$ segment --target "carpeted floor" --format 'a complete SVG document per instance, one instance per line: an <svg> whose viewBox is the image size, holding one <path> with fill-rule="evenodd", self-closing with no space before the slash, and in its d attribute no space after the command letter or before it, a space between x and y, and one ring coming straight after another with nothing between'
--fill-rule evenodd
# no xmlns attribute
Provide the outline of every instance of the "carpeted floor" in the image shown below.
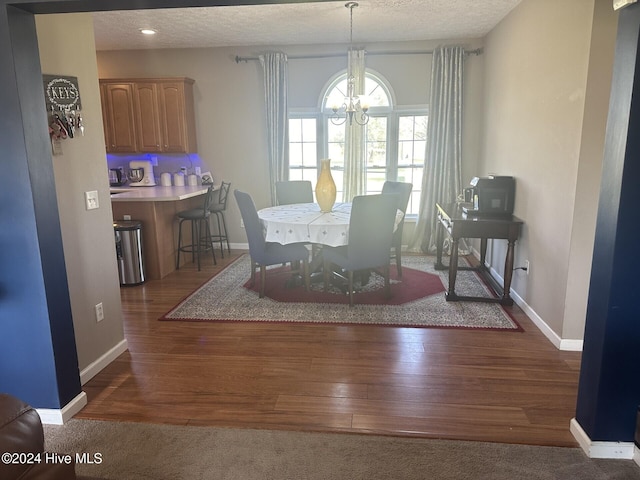
<svg viewBox="0 0 640 480"><path fill-rule="evenodd" d="M402 261L406 271L401 281L394 277L392 284L393 299L389 303L379 304L384 298L381 289L381 278L374 275L367 287L372 291L356 295L356 305L351 309L346 303L346 296L338 291L331 295L323 294L320 286L315 286L312 294L307 294L301 286L290 290L294 293L284 292L289 275L268 275L268 295L277 292L281 301L270 298L259 299L256 291L244 287L249 277L250 261L248 255L244 255L194 292L165 315L161 320L206 321L242 321L287 322L386 325L420 327L444 327L519 330L519 326L499 304L478 302L446 302L443 287L448 281L447 272L433 270L433 256L405 256ZM456 291L459 295L490 296L489 291L474 272L460 271L457 278ZM335 302L331 300L331 296L340 299Z"/></svg>
<svg viewBox="0 0 640 480"><path fill-rule="evenodd" d="M82 420L73 419L64 426L45 425L46 449L60 453L89 453L88 458L96 458L95 454L100 453L101 464L78 464L75 469L79 474L113 480L219 480L358 480L423 480L640 480L640 468L631 460L590 460L580 449L389 437L257 430L245 430Z"/></svg>

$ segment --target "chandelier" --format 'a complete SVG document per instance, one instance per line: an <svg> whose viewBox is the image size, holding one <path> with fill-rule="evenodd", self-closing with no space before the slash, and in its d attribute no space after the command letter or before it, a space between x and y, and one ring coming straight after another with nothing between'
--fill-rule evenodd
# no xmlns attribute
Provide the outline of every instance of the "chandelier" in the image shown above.
<svg viewBox="0 0 640 480"><path fill-rule="evenodd" d="M357 2L346 2L345 7L349 9L350 13L350 39L349 54L347 70L347 93L342 104L335 104L330 107L334 114L329 118L334 125L342 125L348 120L350 126L354 121L360 125L365 125L369 120L369 116L367 112L369 108L369 103L365 96L360 96L354 95L355 85L355 78L352 73L351 60L353 49L353 9L359 5Z"/></svg>

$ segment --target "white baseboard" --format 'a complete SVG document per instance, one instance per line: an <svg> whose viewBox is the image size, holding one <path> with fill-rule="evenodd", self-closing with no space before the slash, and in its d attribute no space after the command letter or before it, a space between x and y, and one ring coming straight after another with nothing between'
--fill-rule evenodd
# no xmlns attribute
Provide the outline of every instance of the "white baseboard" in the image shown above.
<svg viewBox="0 0 640 480"><path fill-rule="evenodd" d="M43 424L48 424L61 425L70 419L84 407L87 405L87 396L85 392L82 392L61 409L36 409L36 410L40 417Z"/></svg>
<svg viewBox="0 0 640 480"><path fill-rule="evenodd" d="M639 466L640 466L640 450L637 445L634 449L634 454L633 459L635 463Z"/></svg>
<svg viewBox="0 0 640 480"><path fill-rule="evenodd" d="M549 326L525 301L515 290L511 289L511 296L514 301L523 311L528 317L556 348L563 351L582 351L583 345L583 340L579 339L564 339L557 335ZM489 270L492 276L502 287L504 284L504 279L493 267L489 266ZM473 253L479 259L479 253L474 248Z"/></svg>
<svg viewBox="0 0 640 480"><path fill-rule="evenodd" d="M248 243L230 243L230 247L231 249L246 250L248 251L249 249Z"/></svg>
<svg viewBox="0 0 640 480"><path fill-rule="evenodd" d="M80 377L81 385L83 385L96 375L103 369L117 358L121 354L127 350L128 346L126 339L123 340L85 368L80 373Z"/></svg>
<svg viewBox="0 0 640 480"><path fill-rule="evenodd" d="M574 437L578 442L580 446L589 458L614 459L636 459L637 448L633 442L614 442L592 441L574 417L570 423L570 430Z"/></svg>

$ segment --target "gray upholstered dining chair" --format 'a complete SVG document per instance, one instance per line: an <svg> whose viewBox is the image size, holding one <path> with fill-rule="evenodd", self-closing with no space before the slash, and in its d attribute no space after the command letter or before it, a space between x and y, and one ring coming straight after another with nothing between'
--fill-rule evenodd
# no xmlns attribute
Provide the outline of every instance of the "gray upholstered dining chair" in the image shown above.
<svg viewBox="0 0 640 480"><path fill-rule="evenodd" d="M349 225L349 238L347 246L333 247L325 246L322 253L323 261L324 289L328 289L330 274L338 275L348 281L349 303L352 307L354 303L353 275L355 271L364 270L377 270L385 279L385 293L388 298L391 294L389 273L390 255L398 200L396 195L386 195L377 195L356 196L353 200ZM340 267L343 272L336 272L332 270L332 264ZM346 272L346 278L343 273Z"/></svg>
<svg viewBox="0 0 640 480"><path fill-rule="evenodd" d="M259 297L263 299L266 279L266 267L271 265L282 264L289 262L293 265L296 261L302 268L297 270L303 277L305 288L309 291L309 252L305 246L299 243L284 245L273 242L266 242L263 227L258 215L254 202L250 195L235 189L234 194L243 220L248 241L251 260L251 278L254 285L256 269L260 269ZM296 272L293 266L290 272Z"/></svg>
<svg viewBox="0 0 640 480"><path fill-rule="evenodd" d="M297 180L295 181L279 181L275 183L276 189L276 198L279 205L285 205L299 203L314 203L312 184L310 181Z"/></svg>
<svg viewBox="0 0 640 480"><path fill-rule="evenodd" d="M394 255L396 262L397 274L400 279L402 276L401 254L402 246L402 241L403 229L408 203L411 195L412 187L412 183L390 181L386 181L383 185L382 194L396 194L398 201L397 208L403 212L403 216L396 228L393 235L392 247L394 251Z"/></svg>

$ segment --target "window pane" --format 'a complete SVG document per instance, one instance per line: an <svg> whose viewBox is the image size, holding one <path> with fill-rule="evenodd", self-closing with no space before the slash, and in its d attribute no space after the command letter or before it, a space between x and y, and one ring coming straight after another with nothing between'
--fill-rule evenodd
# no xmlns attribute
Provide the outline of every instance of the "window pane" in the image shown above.
<svg viewBox="0 0 640 480"><path fill-rule="evenodd" d="M407 215L417 215L419 210L426 149L427 127L428 117L425 115L407 115L399 117L398 147L398 167L397 180L403 182L413 183L412 193L407 210Z"/></svg>
<svg viewBox="0 0 640 480"><path fill-rule="evenodd" d="M386 178L387 172L387 127L388 121L387 117L377 117L371 117L366 130L366 181L365 186L367 194L379 193Z"/></svg>
<svg viewBox="0 0 640 480"><path fill-rule="evenodd" d="M369 100L370 106L390 106L389 98L386 92L375 79L371 78L368 75L365 79L365 94Z"/></svg>
<svg viewBox="0 0 640 480"><path fill-rule="evenodd" d="M347 92L347 80L348 79L344 78L329 92L325 100L324 107L326 109L330 109L335 106L339 107L344 103Z"/></svg>
<svg viewBox="0 0 640 480"><path fill-rule="evenodd" d="M301 166L303 160L302 149L302 145L298 143L289 143L289 162L290 166Z"/></svg>
<svg viewBox="0 0 640 480"><path fill-rule="evenodd" d="M328 156L331 160L331 164L332 170L336 168L344 168L344 152L345 130L345 125L335 125L329 120L326 121L328 136Z"/></svg>
<svg viewBox="0 0 640 480"><path fill-rule="evenodd" d="M314 177L317 169L316 118L290 118L288 123L289 127L289 180L299 180L306 179L306 170L310 169Z"/></svg>
<svg viewBox="0 0 640 480"><path fill-rule="evenodd" d="M302 128L301 119L289 119L289 138L290 142L302 142Z"/></svg>
<svg viewBox="0 0 640 480"><path fill-rule="evenodd" d="M302 138L304 142L316 142L316 118L306 118L302 120Z"/></svg>
<svg viewBox="0 0 640 480"><path fill-rule="evenodd" d="M291 169L289 172L289 180L301 180L304 178L302 178L304 170L300 169Z"/></svg>
<svg viewBox="0 0 640 480"><path fill-rule="evenodd" d="M317 151L315 142L313 143L304 143L302 146L303 166L310 168L317 168Z"/></svg>

